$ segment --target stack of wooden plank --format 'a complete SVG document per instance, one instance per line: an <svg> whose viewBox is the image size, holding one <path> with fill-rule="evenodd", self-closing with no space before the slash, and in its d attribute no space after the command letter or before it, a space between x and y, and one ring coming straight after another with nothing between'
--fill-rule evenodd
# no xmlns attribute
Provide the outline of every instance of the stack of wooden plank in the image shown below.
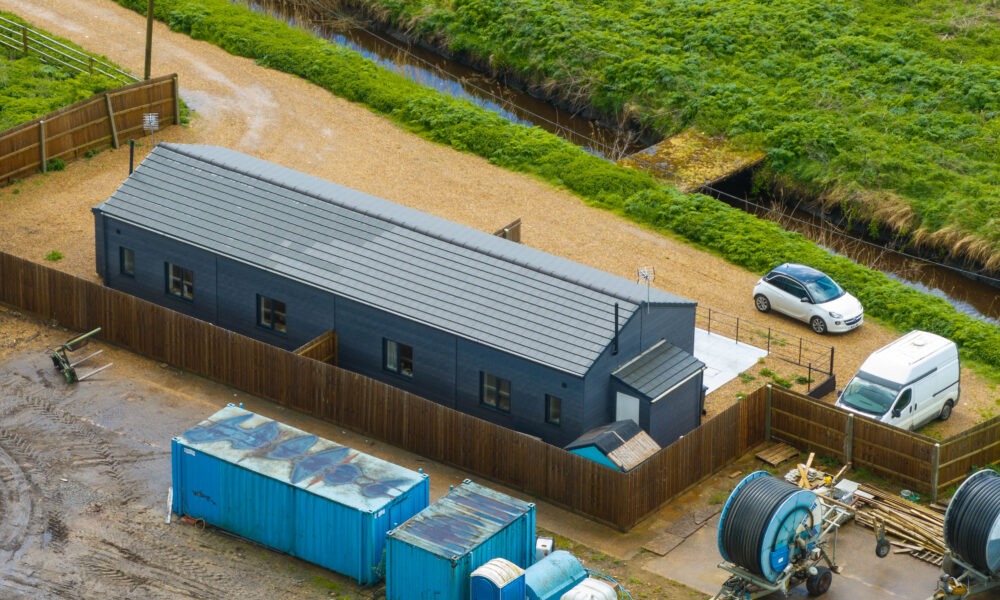
<svg viewBox="0 0 1000 600"><path fill-rule="evenodd" d="M940 506L928 508L903 499L899 496L870 485L861 485L855 494L855 518L858 523L877 531L880 523L884 524L886 537L896 549L894 553L908 553L931 564L940 565L946 548L943 531L944 523L944 513Z"/></svg>

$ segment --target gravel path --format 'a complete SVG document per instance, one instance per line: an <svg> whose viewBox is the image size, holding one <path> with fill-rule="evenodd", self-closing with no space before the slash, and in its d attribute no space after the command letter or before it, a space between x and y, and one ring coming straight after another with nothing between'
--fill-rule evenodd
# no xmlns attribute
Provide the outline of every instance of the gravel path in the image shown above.
<svg viewBox="0 0 1000 600"><path fill-rule="evenodd" d="M212 45L170 32L161 22L154 26L153 76L178 73L183 98L195 112L189 128L174 127L158 134L156 140L228 147L492 233L515 219L521 218L523 243L631 279L639 266L653 265L656 273L655 287L696 300L705 307L835 347L837 380L842 386L870 352L894 339L895 333L870 321L852 334L817 338L804 324L754 311L749 292L758 276L690 246L639 227L609 213L586 206L576 197L530 177L493 167L484 160L427 141L403 131L389 121L292 76L255 66L252 61L227 54ZM53 267L95 280L92 206L106 199L127 176L128 150L124 148L68 165L65 171L36 176L0 191L0 209L4 214L0 235L1 250L39 261L52 249L66 256ZM13 12L37 26L75 42L135 72L143 72L145 18L108 0L0 0L0 10ZM997 391L967 369L963 373L963 398L949 423L933 426L933 435L948 436L1000 410ZM727 389L709 400L713 412L731 402L736 395ZM139 160L151 147L148 136L137 150Z"/></svg>

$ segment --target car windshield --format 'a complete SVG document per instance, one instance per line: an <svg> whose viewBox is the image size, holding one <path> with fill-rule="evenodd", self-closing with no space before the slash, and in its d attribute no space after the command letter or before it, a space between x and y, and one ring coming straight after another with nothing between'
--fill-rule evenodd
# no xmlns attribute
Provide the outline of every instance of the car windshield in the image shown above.
<svg viewBox="0 0 1000 600"><path fill-rule="evenodd" d="M880 416L886 413L892 406L897 394L896 390L866 379L860 375L853 378L841 395L839 401L843 405L873 415Z"/></svg>
<svg viewBox="0 0 1000 600"><path fill-rule="evenodd" d="M843 296L845 292L834 280L827 276L823 275L813 280L804 282L815 303L820 304L828 302Z"/></svg>

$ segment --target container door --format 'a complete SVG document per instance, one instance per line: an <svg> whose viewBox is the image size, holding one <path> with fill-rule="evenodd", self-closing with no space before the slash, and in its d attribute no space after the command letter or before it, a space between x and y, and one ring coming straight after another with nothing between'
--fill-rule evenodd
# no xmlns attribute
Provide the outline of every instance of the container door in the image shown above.
<svg viewBox="0 0 1000 600"><path fill-rule="evenodd" d="M192 517L205 519L209 523L218 523L221 502L220 493L220 478L217 460L210 456L201 454L192 448L182 447L180 472L182 480L179 485L176 481L174 493L183 493L181 508L185 514Z"/></svg>

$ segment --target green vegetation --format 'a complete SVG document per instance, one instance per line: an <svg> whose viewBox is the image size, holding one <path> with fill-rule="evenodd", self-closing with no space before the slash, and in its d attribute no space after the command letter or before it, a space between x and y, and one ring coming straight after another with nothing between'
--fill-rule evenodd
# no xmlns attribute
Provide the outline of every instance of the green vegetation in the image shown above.
<svg viewBox="0 0 1000 600"><path fill-rule="evenodd" d="M573 192L592 205L611 210L651 229L673 234L759 274L784 261L807 263L828 273L860 299L869 315L900 330L925 329L955 340L962 348L963 358L990 366L984 372L1000 373L1000 328L957 312L947 301L909 288L883 274L834 255L798 235L702 195L686 195L655 181L649 175L613 165L541 130L513 124L495 114L411 83L350 51L223 0L157 0L156 15L174 29L216 44L232 53L255 59L259 64L297 75L347 99L363 104L430 140L484 157L496 165L528 173ZM143 0L117 0L141 13L148 4Z"/></svg>
<svg viewBox="0 0 1000 600"><path fill-rule="evenodd" d="M64 256L60 251L56 250L51 250L45 255L44 259L47 261L54 262L62 259Z"/></svg>
<svg viewBox="0 0 1000 600"><path fill-rule="evenodd" d="M120 83L108 77L82 73L43 63L33 54L25 55L4 48L0 53L0 107L0 131L8 129L102 92L120 87ZM0 13L2 17L24 23L21 19L9 13ZM69 41L59 40L68 45L77 47Z"/></svg>
<svg viewBox="0 0 1000 600"><path fill-rule="evenodd" d="M610 3L597 0L529 0L513 3L496 0L366 0L369 12L413 35L500 72L508 72L579 105L590 104L607 114L628 116L661 133L670 134L689 127L728 136L736 147L763 149L769 158L768 181L842 206L849 215L872 220L872 228L887 224L920 240L955 249L1000 268L1000 118L1000 14L996 0L957 3L946 0L792 0L774 3L768 0L632 0Z"/></svg>

